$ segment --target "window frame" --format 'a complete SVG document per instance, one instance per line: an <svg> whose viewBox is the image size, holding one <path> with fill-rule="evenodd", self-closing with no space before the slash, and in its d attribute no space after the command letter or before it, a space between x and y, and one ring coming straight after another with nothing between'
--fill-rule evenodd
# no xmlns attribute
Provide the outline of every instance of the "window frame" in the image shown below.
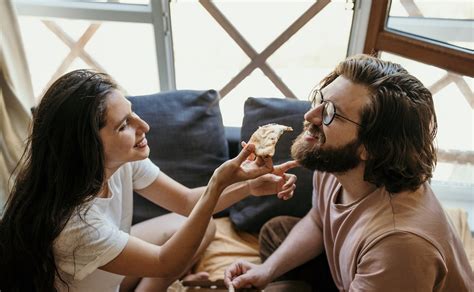
<svg viewBox="0 0 474 292"><path fill-rule="evenodd" d="M463 75L474 77L474 54L468 50L445 44L443 44L410 34L391 29L386 26L389 14L391 0L378 0L372 2L369 21L370 25L367 31L364 48L363 52L367 54L377 54L381 51L392 53L404 57L451 71Z"/></svg>
<svg viewBox="0 0 474 292"><path fill-rule="evenodd" d="M19 15L26 16L48 17L98 21L112 21L138 23L148 23L153 26L155 41L155 48L157 56L157 62L160 91L167 91L176 89L173 47L169 6L169 0L150 0L150 5L138 4L130 4L107 2L75 2L56 0L12 0Z"/></svg>

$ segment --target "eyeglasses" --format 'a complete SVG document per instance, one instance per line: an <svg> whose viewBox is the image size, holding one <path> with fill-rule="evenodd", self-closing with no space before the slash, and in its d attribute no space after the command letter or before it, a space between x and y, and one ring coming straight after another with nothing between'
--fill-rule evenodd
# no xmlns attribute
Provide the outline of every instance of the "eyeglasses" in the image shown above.
<svg viewBox="0 0 474 292"><path fill-rule="evenodd" d="M334 119L335 116L339 116L338 117L350 122L360 127L363 127L360 124L339 114L336 113L336 108L332 101L324 100L323 96L320 90L318 89L314 89L310 94L309 99L311 103L311 109L313 109L321 105L321 104L325 104L322 112L322 116L323 124L327 126L331 124Z"/></svg>

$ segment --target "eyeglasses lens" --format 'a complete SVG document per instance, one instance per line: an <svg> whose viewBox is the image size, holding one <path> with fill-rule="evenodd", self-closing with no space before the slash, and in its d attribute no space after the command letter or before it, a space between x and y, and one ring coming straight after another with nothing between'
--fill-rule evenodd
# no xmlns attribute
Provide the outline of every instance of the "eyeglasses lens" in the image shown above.
<svg viewBox="0 0 474 292"><path fill-rule="evenodd" d="M324 106L323 115L323 122L325 125L329 125L332 121L334 117L335 112L334 105L330 102L326 102Z"/></svg>

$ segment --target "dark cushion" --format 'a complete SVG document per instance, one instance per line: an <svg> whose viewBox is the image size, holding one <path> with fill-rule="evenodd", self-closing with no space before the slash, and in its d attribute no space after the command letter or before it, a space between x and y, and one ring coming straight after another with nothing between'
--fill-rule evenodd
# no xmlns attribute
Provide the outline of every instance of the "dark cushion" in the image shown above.
<svg viewBox="0 0 474 292"><path fill-rule="evenodd" d="M228 143L229 154L229 158L233 158L237 156L241 149L240 145L241 141L240 136L241 127L233 127L227 126L226 125L225 130L226 139Z"/></svg>
<svg viewBox="0 0 474 292"><path fill-rule="evenodd" d="M310 107L310 102L291 99L271 98L248 98L244 107L244 117L241 132L241 137L243 141L248 141L253 132L260 126L270 123L276 123L293 127L294 131L283 134L277 144L273 161L275 165L292 159L290 150L293 141L301 132L303 127L304 115ZM230 209L230 217L232 221L237 229L249 232L258 232L264 223L275 216L286 215L301 217L305 215L311 207L312 185L312 172L306 169L300 167L291 170L288 172L297 175L298 179L296 184L297 188L292 199L285 201L279 199L275 196L256 197L250 196L243 200L233 205Z"/></svg>
<svg viewBox="0 0 474 292"><path fill-rule="evenodd" d="M206 185L216 168L228 159L228 147L225 136L219 104L219 94L214 90L203 91L183 90L178 90L143 96L129 97L134 111L151 126L147 138L150 149L150 158L166 174L177 181L190 188ZM138 195L134 194L134 215L133 224L168 212Z"/></svg>

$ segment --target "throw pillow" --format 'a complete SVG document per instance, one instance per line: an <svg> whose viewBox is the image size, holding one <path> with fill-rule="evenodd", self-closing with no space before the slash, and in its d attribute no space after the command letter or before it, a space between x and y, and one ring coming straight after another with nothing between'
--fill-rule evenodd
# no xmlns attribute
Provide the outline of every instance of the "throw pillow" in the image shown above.
<svg viewBox="0 0 474 292"><path fill-rule="evenodd" d="M128 98L132 103L132 109L144 120L149 124L150 128L147 138L150 149L150 158L166 174L177 181L190 188L206 185L216 168L228 159L228 146L225 137L221 114L219 106L219 94L214 90L201 91L189 90L178 90ZM133 224L168 212L136 194L134 194L134 215Z"/></svg>
<svg viewBox="0 0 474 292"><path fill-rule="evenodd" d="M230 207L230 218L238 230L250 232L258 232L263 224L270 219L276 216L285 215L301 217L305 215L311 207L312 187L312 171L300 167L291 170L288 172L297 175L296 189L292 199L285 201L279 199L275 196L256 197L250 196ZM285 133L280 139L276 147L273 159L274 164L279 164L291 160L291 146L294 139L301 133L303 126L303 117L310 107L310 102L292 99L272 98L248 98L244 106L244 117L241 132L241 140L248 141L253 132L260 126L270 123L276 123L292 127L294 131Z"/></svg>

